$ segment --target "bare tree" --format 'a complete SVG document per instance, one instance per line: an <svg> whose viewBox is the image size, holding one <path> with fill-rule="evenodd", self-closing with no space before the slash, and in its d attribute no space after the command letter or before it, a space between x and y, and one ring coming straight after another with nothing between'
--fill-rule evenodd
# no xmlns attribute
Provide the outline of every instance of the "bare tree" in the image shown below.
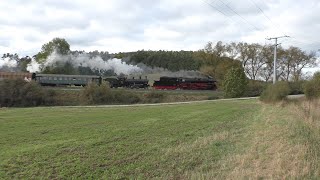
<svg viewBox="0 0 320 180"><path fill-rule="evenodd" d="M302 69L306 68L307 67L312 67L314 66L316 61L316 57L314 52L307 53L307 52L301 50L300 48L291 46L287 49L280 49L279 52L279 60L280 72L279 74L281 79L286 80L284 81L289 81L291 80L296 81L300 80L303 75Z"/></svg>
<svg viewBox="0 0 320 180"><path fill-rule="evenodd" d="M262 56L266 57L265 58L265 63L261 69L260 68L259 74L260 78L267 82L270 80L271 80L271 76L273 75L273 63L274 59L273 54L274 47L271 45L267 45L263 46Z"/></svg>
<svg viewBox="0 0 320 180"><path fill-rule="evenodd" d="M240 43L235 47L237 47L238 53L237 59L241 61L246 74L250 79L255 80L257 79L260 73L259 73L263 68L266 63L267 58L265 55L263 46L255 43L254 44Z"/></svg>

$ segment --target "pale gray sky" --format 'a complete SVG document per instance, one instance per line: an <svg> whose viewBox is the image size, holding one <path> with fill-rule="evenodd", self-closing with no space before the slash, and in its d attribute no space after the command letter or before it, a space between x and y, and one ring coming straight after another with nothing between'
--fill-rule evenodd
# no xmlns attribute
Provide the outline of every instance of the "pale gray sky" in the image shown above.
<svg viewBox="0 0 320 180"><path fill-rule="evenodd" d="M281 40L283 46L298 46L305 50L316 50L320 48L320 0L312 0L297 1L291 0L217 0L207 1L211 6L203 0L138 0L134 1L128 0L47 0L8 0L0 2L0 53L18 53L22 55L33 55L40 51L41 46L55 37L65 38L70 44L72 50L91 50L108 51L112 53L145 49L157 50L161 49L168 50L197 50L203 48L208 41L217 42L243 41L248 42L269 43L264 39L268 37L286 35L292 36L292 38Z"/></svg>

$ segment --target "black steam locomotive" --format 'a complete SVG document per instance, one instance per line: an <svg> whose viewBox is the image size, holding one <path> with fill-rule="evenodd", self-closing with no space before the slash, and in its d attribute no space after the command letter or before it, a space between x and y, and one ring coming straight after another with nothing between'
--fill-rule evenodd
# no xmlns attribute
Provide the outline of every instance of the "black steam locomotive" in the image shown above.
<svg viewBox="0 0 320 180"><path fill-rule="evenodd" d="M177 89L188 90L217 90L216 81L209 77L207 78L193 78L173 77L160 77L160 80L154 82L153 87L156 89L160 89L173 90Z"/></svg>
<svg viewBox="0 0 320 180"><path fill-rule="evenodd" d="M141 76L138 78L133 78L135 77L129 78L121 76L117 77L107 77L103 78L103 80L109 82L111 88L116 88L121 87L134 89L132 88L143 88L145 89L149 87L149 81L146 76L145 79L142 79Z"/></svg>

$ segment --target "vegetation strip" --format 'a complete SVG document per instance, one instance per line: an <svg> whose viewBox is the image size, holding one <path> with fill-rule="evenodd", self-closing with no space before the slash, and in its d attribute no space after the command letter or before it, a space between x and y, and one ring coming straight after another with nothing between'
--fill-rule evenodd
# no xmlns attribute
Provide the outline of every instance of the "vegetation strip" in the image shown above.
<svg viewBox="0 0 320 180"><path fill-rule="evenodd" d="M106 108L111 107L109 108L116 107L131 107L148 106L155 106L172 105L188 104L197 103L204 103L209 102L222 101L226 101L243 100L258 99L258 97L247 97L243 98L235 98L223 99L207 100L195 101L181 102L163 103L144 104L138 104L120 105L101 105L83 106L63 106L64 107L71 108L82 108L80 107L86 108L90 108L94 107L99 108ZM50 108L61 108L63 107L62 106L54 106Z"/></svg>

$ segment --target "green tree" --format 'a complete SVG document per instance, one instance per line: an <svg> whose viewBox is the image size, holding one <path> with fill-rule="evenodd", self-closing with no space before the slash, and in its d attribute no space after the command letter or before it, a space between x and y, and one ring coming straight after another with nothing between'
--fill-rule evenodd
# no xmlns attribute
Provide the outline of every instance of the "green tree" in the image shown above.
<svg viewBox="0 0 320 180"><path fill-rule="evenodd" d="M225 96L226 97L234 98L243 96L246 90L248 84L248 80L242 68L231 68L227 73L225 76L223 83L223 88Z"/></svg>
<svg viewBox="0 0 320 180"><path fill-rule="evenodd" d="M42 71L42 73L49 74L68 74L70 75L75 74L79 74L79 72L77 68L73 67L73 65L69 62L57 62L51 66L46 66Z"/></svg>
<svg viewBox="0 0 320 180"><path fill-rule="evenodd" d="M234 60L232 54L230 57L228 51L231 50L231 46L224 45L222 42L217 42L215 46L210 42L208 42L204 49L201 50L193 53L199 63L201 64L200 70L203 74L208 75L214 77L216 81L217 79L218 85L222 85L224 78L226 74L229 69L234 68L241 67L241 62L237 60Z"/></svg>
<svg viewBox="0 0 320 180"><path fill-rule="evenodd" d="M67 55L70 51L70 46L68 42L65 39L61 38L54 38L54 39L47 43L42 46L41 51L37 54L35 56L36 61L39 62L44 62L51 53L55 51L59 54L63 55Z"/></svg>
<svg viewBox="0 0 320 180"><path fill-rule="evenodd" d="M25 57L20 58L18 64L19 69L23 72L27 72L27 67L28 65L32 60L29 56L25 56Z"/></svg>

